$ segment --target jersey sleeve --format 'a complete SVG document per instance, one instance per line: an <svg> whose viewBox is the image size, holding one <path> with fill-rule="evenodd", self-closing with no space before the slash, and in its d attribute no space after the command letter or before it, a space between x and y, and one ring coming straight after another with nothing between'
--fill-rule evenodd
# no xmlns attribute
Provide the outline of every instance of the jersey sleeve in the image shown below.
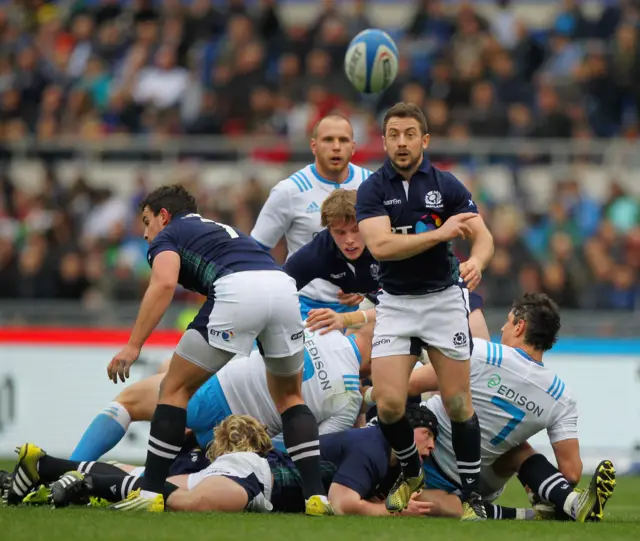
<svg viewBox="0 0 640 541"><path fill-rule="evenodd" d="M547 433L551 444L565 440L578 438L578 414L577 403L575 399L568 397L566 401L560 403L556 406L557 414L555 411L551 420L551 424L547 429Z"/></svg>
<svg viewBox="0 0 640 541"><path fill-rule="evenodd" d="M171 251L179 254L180 252L177 242L172 233L166 229L165 229L158 234L149 247L147 257L148 262L151 268L153 265L153 261L158 254L165 251Z"/></svg>
<svg viewBox="0 0 640 541"><path fill-rule="evenodd" d="M258 217L255 225L250 235L260 244L264 247L273 248L290 227L293 218L292 213L291 196L285 182L283 180L273 188Z"/></svg>
<svg viewBox="0 0 640 541"><path fill-rule="evenodd" d="M345 431L353 427L361 408L362 402L362 395L358 392L347 392L347 403L342 407L340 411L320 423L318 427L320 435Z"/></svg>
<svg viewBox="0 0 640 541"><path fill-rule="evenodd" d="M356 208L356 216L357 222L370 218L381 216L389 216L384 204L384 195L379 188L378 183L373 179L369 179L360 185L357 191Z"/></svg>
<svg viewBox="0 0 640 541"><path fill-rule="evenodd" d="M447 177L447 188L445 196L443 197L447 216L452 216L458 214L467 212L478 213L478 209L472 198L472 195L460 180L450 173L444 173Z"/></svg>
<svg viewBox="0 0 640 541"><path fill-rule="evenodd" d="M378 480L382 478L387 471L381 471L381 467L380 457L372 456L371 450L364 450L357 452L353 451L342 461L338 470L334 476L332 482L342 485L354 491L359 494L361 498L365 498L374 490ZM382 460L387 464L388 458L383 455Z"/></svg>
<svg viewBox="0 0 640 541"><path fill-rule="evenodd" d="M289 257L283 266L283 270L296 281L296 286L299 291L316 278L320 278L324 275L321 271L324 267L318 259L315 251L313 247L314 240L301 248Z"/></svg>

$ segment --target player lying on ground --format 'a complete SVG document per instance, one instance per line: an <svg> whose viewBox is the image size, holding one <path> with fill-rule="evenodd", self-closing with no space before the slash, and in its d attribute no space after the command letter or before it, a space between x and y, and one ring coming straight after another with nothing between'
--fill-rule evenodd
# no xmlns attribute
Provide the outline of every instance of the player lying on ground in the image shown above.
<svg viewBox="0 0 640 541"><path fill-rule="evenodd" d="M281 237L285 237L289 257L306 244L324 229L320 217L320 209L323 202L337 187L355 191L372 172L350 163L355 150L352 126L348 118L340 114L330 114L318 121L313 129L310 145L315 158L314 163L303 168L277 184L271 191L259 214L251 235L265 250L269 250L277 244ZM316 279L306 285L300 292L300 302L304 319L311 308L331 308L339 312L355 311L362 297L340 292L337 286L322 279Z"/></svg>
<svg viewBox="0 0 640 541"><path fill-rule="evenodd" d="M108 502L123 501L110 507L119 510L145 510L159 513L165 510L194 512L203 511L239 512L243 510L269 512L274 508L270 501L274 488L274 477L271 470L291 466L290 458L273 451L273 446L263 426L252 417L232 415L216 427L214 441L207 451L207 457L212 462L199 472L188 475L174 475L164 483L161 495L149 506L130 496L139 494L143 477L129 475L118 466L97 462L77 462L52 457L33 444L24 444L19 451L19 460L13 475L13 481L7 497L9 504L20 503L21 499L15 489L20 486L22 490L40 487L24 499L24 503L39 504L51 502L57 507L65 507L71 504L90 504L103 507ZM298 487L300 511L304 511L304 499Z"/></svg>
<svg viewBox="0 0 640 541"><path fill-rule="evenodd" d="M268 388L278 412L282 417L284 441L300 471L304 482L309 515L332 514L321 481L317 422L303 400L301 388L304 361L303 328L295 283L254 240L229 226L199 216L194 197L181 186L163 186L150 193L141 203L144 237L149 243L148 261L151 266L151 277L127 346L114 356L107 368L109 379L125 381L144 344L167 310L178 284L208 298L179 341L160 389L158 404L151 422L145 473L139 504L155 502L184 438L187 404L198 388L237 354L248 356L258 338L267 373Z"/></svg>
<svg viewBox="0 0 640 541"><path fill-rule="evenodd" d="M566 384L543 363L543 354L552 348L557 339L560 326L560 316L556 304L544 294L526 294L515 302L502 329L501 345L475 338L471 362L471 389L474 407L479 413L482 441L480 489L484 500L492 501L499 495L511 475L518 473L520 480L543 500L551 503L573 520L582 522L591 517L602 518L604 506L615 486L615 471L610 461L605 460L597 468L589 488L582 493L573 489L580 479L582 472L577 429L578 410L576 401ZM460 495L461 487L452 440L451 427L440 396L434 396L426 404L437 415L441 431L435 450L425 465L426 475L425 486ZM547 431L560 471L553 467L544 456L533 451L512 457L515 467L501 477L494 474L491 467L498 458L523 444L532 436L543 430ZM414 371L411 377L410 394L417 394L438 387L434 367L426 366ZM442 513L463 512L459 500ZM375 401L375 387L370 393Z"/></svg>
<svg viewBox="0 0 640 541"><path fill-rule="evenodd" d="M312 331L305 331L305 357L302 388L303 398L315 417L321 434L345 430L354 426L363 399L359 391L359 375L368 373L373 325L368 325L347 337L337 330L322 336ZM258 350L253 350L249 357L240 357L227 364L198 389L188 402L186 427L195 432L202 449L211 441L212 428L230 414L248 414L266 426L270 437L274 437L282 432L281 418L269 394L262 356ZM157 374L126 388L91 423L70 458L77 461L95 461L115 446L124 436L131 422L150 420L157 403L158 391L164 374Z"/></svg>

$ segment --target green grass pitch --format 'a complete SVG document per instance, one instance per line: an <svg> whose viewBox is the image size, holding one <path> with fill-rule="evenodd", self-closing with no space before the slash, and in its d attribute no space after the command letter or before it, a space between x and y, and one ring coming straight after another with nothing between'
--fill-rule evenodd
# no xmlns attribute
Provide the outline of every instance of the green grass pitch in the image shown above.
<svg viewBox="0 0 640 541"><path fill-rule="evenodd" d="M163 514L132 514L111 512L103 509L76 508L56 511L49 508L0 508L0 540L5 541L138 541L177 541L210 539L214 541L330 541L354 540L377 541L434 540L453 541L535 541L540 540L565 541L589 541L640 540L640 477L620 477L613 498L608 502L606 521L598 524L584 524L549 522L493 521L482 523L462 524L455 520L420 518L383 518L349 517L316 518L288 515ZM526 506L528 502L519 484L515 482L509 485L499 503L511 506ZM11 464L0 462L0 468L11 469Z"/></svg>

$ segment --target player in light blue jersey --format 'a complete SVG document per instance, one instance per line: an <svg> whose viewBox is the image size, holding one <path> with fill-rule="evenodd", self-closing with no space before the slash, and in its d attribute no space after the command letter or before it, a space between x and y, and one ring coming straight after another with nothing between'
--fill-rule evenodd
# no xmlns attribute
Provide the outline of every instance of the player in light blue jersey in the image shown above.
<svg viewBox="0 0 640 541"><path fill-rule="evenodd" d="M321 204L335 188L357 190L361 184L372 172L350 163L355 151L352 126L347 118L339 114L330 114L319 121L314 128L311 140L311 149L315 157L315 161L278 183L272 190L261 211L251 235L264 249L272 249L281 237L285 237L289 256L311 241L316 234L323 230L320 217ZM304 319L311 308L331 308L337 312L354 311L363 298L359 296L342 294L338 287L326 281L318 279L311 282L300 293L300 301Z"/></svg>

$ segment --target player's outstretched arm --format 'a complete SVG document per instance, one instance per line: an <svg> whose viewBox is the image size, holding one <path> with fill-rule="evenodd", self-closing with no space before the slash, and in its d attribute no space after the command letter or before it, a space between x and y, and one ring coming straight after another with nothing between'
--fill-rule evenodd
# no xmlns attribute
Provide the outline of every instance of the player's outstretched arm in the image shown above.
<svg viewBox="0 0 640 541"><path fill-rule="evenodd" d="M440 228L433 231L415 234L396 234L392 232L390 218L386 216L378 216L360 221L359 226L367 246L374 258L380 261L397 261L407 259L426 251L441 243L460 237L465 238L471 235L471 231L467 222L478 216L474 213L462 213L451 217Z"/></svg>
<svg viewBox="0 0 640 541"><path fill-rule="evenodd" d="M129 376L130 366L137 360L142 347L165 313L171 302L177 285L180 268L180 257L178 253L168 250L158 254L153 261L151 277L149 285L141 303L140 309L127 346L113 358L108 367L108 376L116 384L118 376L123 383Z"/></svg>

